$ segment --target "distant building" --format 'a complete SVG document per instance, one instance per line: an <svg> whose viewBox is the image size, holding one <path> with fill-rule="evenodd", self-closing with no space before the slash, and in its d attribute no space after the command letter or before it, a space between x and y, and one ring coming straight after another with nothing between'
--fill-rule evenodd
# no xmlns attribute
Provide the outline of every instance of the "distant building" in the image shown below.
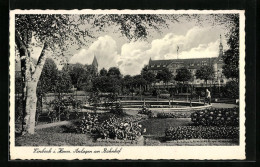
<svg viewBox="0 0 260 167"><path fill-rule="evenodd" d="M207 65L212 65L214 70L214 77L213 81L211 81L207 82L213 84L218 85L222 85L226 84L227 80L223 74L222 75L223 57L223 46L221 40L221 34L220 36L219 53L219 57L209 58L203 58L183 59L178 59L158 60L153 60L150 58L148 65L148 69L156 75L156 74L164 68L167 68L172 72L173 76L177 76L177 70L182 67L186 67L192 74L194 78L193 77L193 81L189 82L191 83L195 86L200 87L198 86L203 86L204 82L204 80L197 79L195 75L197 70L202 66ZM173 80L169 84L169 85L173 85L177 84L177 82ZM160 85L163 83L156 83L156 85Z"/></svg>
<svg viewBox="0 0 260 167"><path fill-rule="evenodd" d="M92 63L92 66L95 72L96 76L98 75L98 62L96 57L95 55Z"/></svg>

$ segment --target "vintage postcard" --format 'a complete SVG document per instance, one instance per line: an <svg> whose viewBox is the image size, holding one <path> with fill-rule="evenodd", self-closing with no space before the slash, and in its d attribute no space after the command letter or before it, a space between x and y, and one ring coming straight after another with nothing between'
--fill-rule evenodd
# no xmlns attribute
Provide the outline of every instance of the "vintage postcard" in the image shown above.
<svg viewBox="0 0 260 167"><path fill-rule="evenodd" d="M10 10L10 105L9 109L10 119L10 131L9 136L10 160L88 160L107 160L111 159L124 160L239 160L245 159L245 27L245 16L242 10L94 10Z"/></svg>

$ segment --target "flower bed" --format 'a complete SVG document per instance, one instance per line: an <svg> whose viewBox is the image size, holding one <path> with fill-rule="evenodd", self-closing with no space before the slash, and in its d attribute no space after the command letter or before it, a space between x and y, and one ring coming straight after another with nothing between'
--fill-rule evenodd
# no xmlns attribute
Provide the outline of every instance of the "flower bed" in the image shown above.
<svg viewBox="0 0 260 167"><path fill-rule="evenodd" d="M238 139L239 137L239 129L238 127L230 126L225 127L211 126L179 126L177 127L173 127L167 128L165 132L165 136L166 140L172 140L191 139Z"/></svg>
<svg viewBox="0 0 260 167"><path fill-rule="evenodd" d="M157 118L190 118L190 113L182 113L184 112L179 113L175 112L176 113L157 113Z"/></svg>
<svg viewBox="0 0 260 167"><path fill-rule="evenodd" d="M98 138L104 139L108 139L129 140L137 140L141 135L142 127L137 121L143 118L141 117L136 118L131 117L119 118L114 115L112 115L107 119L100 123L97 115L91 115L89 114L85 117L83 117L78 126L77 131L79 133L89 133L97 135Z"/></svg>
<svg viewBox="0 0 260 167"><path fill-rule="evenodd" d="M106 143L118 145L122 144L125 145L142 145L144 144L144 140L143 136L140 136L135 139L137 140L130 140L124 139L126 140L114 139L105 139L99 138L98 137L97 142L101 143L105 143L103 144L107 145Z"/></svg>
<svg viewBox="0 0 260 167"><path fill-rule="evenodd" d="M191 115L192 122L196 125L201 125L206 126L204 125L211 126L238 126L239 124L239 109L237 108L222 108L218 109L214 108L215 109L208 109L194 112Z"/></svg>

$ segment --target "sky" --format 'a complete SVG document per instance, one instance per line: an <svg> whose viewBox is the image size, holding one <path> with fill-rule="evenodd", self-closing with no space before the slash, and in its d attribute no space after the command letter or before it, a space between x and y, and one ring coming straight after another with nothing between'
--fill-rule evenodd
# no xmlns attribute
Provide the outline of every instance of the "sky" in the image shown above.
<svg viewBox="0 0 260 167"><path fill-rule="evenodd" d="M72 63L91 64L95 55L99 65L99 70L102 68L118 67L123 75L135 75L140 74L141 69L147 64L150 58L153 60L166 59L175 59L196 58L217 57L219 53L220 34L222 37L222 41L224 48L224 50L228 48L226 42L225 34L229 31L222 25L217 25L213 26L206 22L200 25L193 21L183 19L178 22L168 22L169 26L168 28L162 28L160 33L153 31L151 31L147 40L129 41L126 37L122 36L120 32L116 31L116 27L111 27L106 30L107 31L94 33L95 38L90 40L90 42L85 46L78 50L72 48L68 61ZM37 48L32 55L37 55ZM179 47L178 56L177 55L177 46Z"/></svg>

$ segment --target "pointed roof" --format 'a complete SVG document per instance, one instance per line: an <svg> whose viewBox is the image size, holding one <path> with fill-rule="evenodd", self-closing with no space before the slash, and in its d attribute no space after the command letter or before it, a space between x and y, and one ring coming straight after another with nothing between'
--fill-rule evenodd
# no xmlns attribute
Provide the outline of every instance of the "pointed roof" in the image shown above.
<svg viewBox="0 0 260 167"><path fill-rule="evenodd" d="M95 55L92 63L92 65L97 67L98 66L98 62L96 58L96 57Z"/></svg>
<svg viewBox="0 0 260 167"><path fill-rule="evenodd" d="M150 56L149 63L149 65L152 61L151 57Z"/></svg>

